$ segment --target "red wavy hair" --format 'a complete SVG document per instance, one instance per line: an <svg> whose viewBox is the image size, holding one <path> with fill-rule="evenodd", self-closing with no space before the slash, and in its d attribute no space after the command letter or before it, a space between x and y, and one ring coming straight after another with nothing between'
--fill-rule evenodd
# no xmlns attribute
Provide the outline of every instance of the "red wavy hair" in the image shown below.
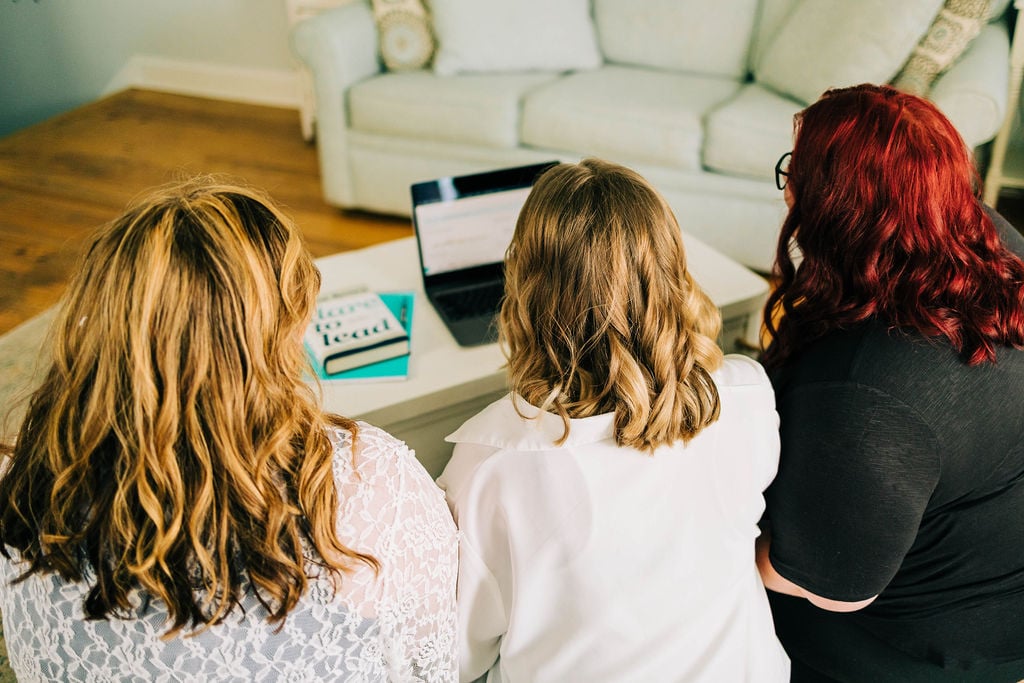
<svg viewBox="0 0 1024 683"><path fill-rule="evenodd" d="M970 366L994 360L997 345L1024 347L1024 262L1002 245L994 225L980 202L980 178L970 152L954 127L930 101L887 87L868 84L830 91L795 117L796 138L787 176L792 205L781 229L774 270L778 285L767 301L764 315L771 340L762 359L768 367L779 367L800 348L831 331L846 328L874 317L895 328L912 330L929 337L945 337ZM798 267L791 252L795 244L803 258Z"/></svg>

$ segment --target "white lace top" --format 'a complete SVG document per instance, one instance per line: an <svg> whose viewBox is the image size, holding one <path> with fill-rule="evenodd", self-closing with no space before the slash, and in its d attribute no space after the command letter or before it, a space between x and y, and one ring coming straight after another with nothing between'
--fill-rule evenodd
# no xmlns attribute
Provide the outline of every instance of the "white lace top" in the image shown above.
<svg viewBox="0 0 1024 683"><path fill-rule="evenodd" d="M65 582L55 575L35 575L20 584L9 585L21 566L0 556L0 608L12 667L20 681L295 681L454 681L456 676L455 587L457 568L457 533L442 494L406 446L380 430L360 422L354 468L350 433L333 429L335 479L341 503L337 522L343 544L374 555L382 564L379 576L360 562L335 591L331 580L310 566L311 586L277 633L256 599L251 597L224 622L194 636L180 635L163 642L167 613L161 604L137 595L137 618L85 621L82 608L86 585Z"/></svg>

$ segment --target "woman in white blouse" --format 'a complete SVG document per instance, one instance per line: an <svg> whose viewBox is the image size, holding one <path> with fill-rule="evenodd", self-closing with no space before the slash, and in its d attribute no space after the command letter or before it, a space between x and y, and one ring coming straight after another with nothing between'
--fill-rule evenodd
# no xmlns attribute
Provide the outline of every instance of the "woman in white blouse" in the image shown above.
<svg viewBox="0 0 1024 683"><path fill-rule="evenodd" d="M4 448L0 494L0 604L10 661L19 681L174 680L223 681L454 681L456 674L455 625L456 531L440 491L404 444L372 426L324 413L303 378L310 371L301 342L319 286L319 274L294 225L261 192L199 179L153 192L97 233L72 281L51 338L53 360L13 445Z"/></svg>
<svg viewBox="0 0 1024 683"><path fill-rule="evenodd" d="M773 393L762 367L744 356L723 356L715 341L721 322L716 308L687 273L679 226L664 200L638 174L620 166L592 159L554 167L539 178L521 212L506 259L506 298L500 314L500 336L507 358L511 394L486 408L448 438L455 443L453 457L439 480L461 531L458 601L461 679L513 682L788 681L788 659L775 637L766 595L755 566L754 547L764 503L762 493L776 472L779 445Z"/></svg>

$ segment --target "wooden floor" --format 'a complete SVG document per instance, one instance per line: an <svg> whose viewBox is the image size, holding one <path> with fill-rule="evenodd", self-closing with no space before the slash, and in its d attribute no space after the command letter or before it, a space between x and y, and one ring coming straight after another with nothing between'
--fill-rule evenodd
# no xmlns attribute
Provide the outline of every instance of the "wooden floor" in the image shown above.
<svg viewBox="0 0 1024 683"><path fill-rule="evenodd" d="M130 89L0 139L0 335L57 302L85 238L94 228L116 217L128 201L150 187L190 175L205 173L223 174L267 190L297 220L315 257L411 235L409 219L340 211L324 203L321 193L315 146L302 141L297 111ZM1004 193L998 207L1018 228L1024 227L1024 194Z"/></svg>
<svg viewBox="0 0 1024 683"><path fill-rule="evenodd" d="M128 201L153 186L199 173L222 174L268 191L299 224L315 257L411 235L409 219L340 211L322 200L315 146L303 141L296 110L234 103L130 89L0 139L0 335L57 302L85 238L96 227L118 216Z"/></svg>

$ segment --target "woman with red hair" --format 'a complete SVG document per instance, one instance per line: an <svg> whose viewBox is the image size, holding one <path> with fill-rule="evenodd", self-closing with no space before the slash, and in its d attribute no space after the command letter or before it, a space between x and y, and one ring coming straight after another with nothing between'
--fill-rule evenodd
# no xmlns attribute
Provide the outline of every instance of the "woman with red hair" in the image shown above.
<svg viewBox="0 0 1024 683"><path fill-rule="evenodd" d="M883 86L863 85L829 92L797 116L794 148L775 169L789 209L781 231L775 270L778 284L765 307L770 342L762 358L772 377L781 423L782 456L778 475L768 492L765 531L758 543L758 565L771 596L777 632L793 661L793 680L1015 681L1024 677L1024 263L1024 239L979 199L979 178L968 149L950 122L929 101Z"/></svg>

